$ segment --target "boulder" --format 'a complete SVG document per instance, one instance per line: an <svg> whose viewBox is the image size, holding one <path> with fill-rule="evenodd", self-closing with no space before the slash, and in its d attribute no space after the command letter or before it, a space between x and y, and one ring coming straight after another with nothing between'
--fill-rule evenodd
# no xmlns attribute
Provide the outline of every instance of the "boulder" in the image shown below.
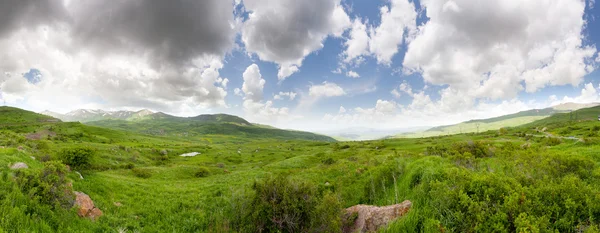
<svg viewBox="0 0 600 233"><path fill-rule="evenodd" d="M28 165L22 162L17 162L10 166L10 169L16 170L17 169L24 169L28 168Z"/></svg>
<svg viewBox="0 0 600 233"><path fill-rule="evenodd" d="M393 205L380 207L367 205L358 205L345 209L345 218L347 221L343 232L349 233L360 232L375 232L389 223L406 214L410 209L413 204L407 200L401 203Z"/></svg>
<svg viewBox="0 0 600 233"><path fill-rule="evenodd" d="M101 210L95 207L94 203L88 195L84 193L75 191L74 193L76 197L75 204L78 208L77 212L80 217L86 217L90 219L95 220L102 216L103 214Z"/></svg>

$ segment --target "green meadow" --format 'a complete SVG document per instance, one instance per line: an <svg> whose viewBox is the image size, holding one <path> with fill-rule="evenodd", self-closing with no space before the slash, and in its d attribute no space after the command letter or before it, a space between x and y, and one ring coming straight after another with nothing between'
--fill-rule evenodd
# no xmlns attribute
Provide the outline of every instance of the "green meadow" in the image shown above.
<svg viewBox="0 0 600 233"><path fill-rule="evenodd" d="M0 110L0 232L341 232L348 220L342 213L343 208L359 204L384 206L410 200L413 204L407 215L387 225L381 232L599 232L600 222L600 123L597 118L600 111L598 107L579 110L575 119L571 115L557 114L541 119L529 119L530 123L523 126L510 127L444 136L348 142L337 142L325 136L319 137L297 132L288 133L262 126L248 129L236 124L187 125L190 134L179 133L187 126L181 122L164 134L151 133L152 123L131 123L112 121L87 124L55 121L51 118L18 109L5 107ZM68 205L73 199L63 191L70 189L88 194L104 215L95 221L78 217L75 209ZM17 170L8 167L16 162L25 162L30 168ZM179 156L191 152L200 153L192 157ZM220 127L223 131L208 131Z"/></svg>

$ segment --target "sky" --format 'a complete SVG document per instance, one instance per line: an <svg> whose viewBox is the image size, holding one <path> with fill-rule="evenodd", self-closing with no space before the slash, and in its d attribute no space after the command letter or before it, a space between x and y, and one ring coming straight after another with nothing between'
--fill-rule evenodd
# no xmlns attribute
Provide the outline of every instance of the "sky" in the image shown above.
<svg viewBox="0 0 600 233"><path fill-rule="evenodd" d="M0 5L0 99L8 105L39 112L46 110L62 113L78 109L131 110L148 109L181 116L218 113L238 115L250 121L284 128L316 131L363 127L378 129L394 129L452 124L472 119L488 118L534 108L543 108L566 102L586 103L600 101L600 58L596 45L600 40L600 11L593 0L312 0L182 0L164 1L142 0L61 0L1 0Z"/></svg>

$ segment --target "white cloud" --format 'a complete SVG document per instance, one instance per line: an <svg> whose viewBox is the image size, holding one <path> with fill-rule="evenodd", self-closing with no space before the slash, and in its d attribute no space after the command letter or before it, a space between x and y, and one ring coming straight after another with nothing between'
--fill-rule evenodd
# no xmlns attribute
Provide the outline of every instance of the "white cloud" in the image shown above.
<svg viewBox="0 0 600 233"><path fill-rule="evenodd" d="M255 102L260 102L263 98L263 89L266 81L262 77L258 65L254 64L248 66L243 74L243 78L244 82L241 90L245 93L245 100L251 100Z"/></svg>
<svg viewBox="0 0 600 233"><path fill-rule="evenodd" d="M420 2L426 10L429 21L419 28L419 31L408 47L403 66L413 72L420 72L427 83L438 85L448 85L451 89L472 98L507 99L514 98L522 90L534 92L548 85L578 85L584 76L593 70L588 60L595 54L597 48L582 46L585 2L577 0L537 1L492 1L481 4L475 0L430 0Z"/></svg>
<svg viewBox="0 0 600 233"><path fill-rule="evenodd" d="M298 93L292 92L279 92L278 94L274 96L274 99L277 100L281 100L285 97L288 97L290 101L291 100L294 100L297 94Z"/></svg>
<svg viewBox="0 0 600 233"><path fill-rule="evenodd" d="M377 26L371 26L367 27L360 18L355 18L352 24L349 36L345 43L346 50L343 53L343 62L350 63L360 64L365 56L374 56L380 64L390 65L394 55L398 53L399 47L405 41L410 41L416 32L417 28L416 23L417 14L414 4L408 0L392 0L390 6L384 6L380 8L380 24Z"/></svg>
<svg viewBox="0 0 600 233"><path fill-rule="evenodd" d="M248 66L243 75L244 82L241 90L244 94L243 108L245 114L245 118L251 121L268 124L276 124L282 121L289 121L298 117L289 113L289 108L285 107L280 107L282 108L275 107L272 101L263 102L263 90L266 83L261 74L258 65L254 64ZM296 93L290 92L285 93L281 92L279 96L287 96L291 99L295 98ZM275 97L277 100L279 97Z"/></svg>
<svg viewBox="0 0 600 233"><path fill-rule="evenodd" d="M234 90L234 94L237 96L243 96L243 93L240 88L235 88Z"/></svg>
<svg viewBox="0 0 600 233"><path fill-rule="evenodd" d="M397 90L399 89L394 88L390 93L396 98L399 98L403 95Z"/></svg>
<svg viewBox="0 0 600 233"><path fill-rule="evenodd" d="M158 69L148 62L150 54L113 53L105 54L97 54L85 49L76 49L76 44L71 44L71 28L67 25L58 28L42 26L30 30L24 29L16 31L6 38L0 38L0 47L3 51L0 55L0 69L4 75L0 75L0 84L5 94L13 99L21 101L21 105L36 111L53 107L55 111L67 111L92 103L104 108L123 108L128 107L149 108L161 111L178 112L191 109L221 107L226 105L224 99L227 93L224 89L228 80L220 77L219 72L223 65L219 56L205 55L190 60L191 66L174 66L166 64ZM39 69L43 79L35 85L25 82L21 74L32 68ZM121 98L125 93L128 98Z"/></svg>
<svg viewBox="0 0 600 233"><path fill-rule="evenodd" d="M354 18L351 29L349 34L350 38L347 39L345 43L346 49L344 52L344 57L345 55L344 61L347 63L351 62L351 61L364 55L368 55L369 37L367 33L367 28L360 18Z"/></svg>
<svg viewBox="0 0 600 233"><path fill-rule="evenodd" d="M353 71L349 71L345 74L349 77L354 78L359 78L360 76L359 74Z"/></svg>
<svg viewBox="0 0 600 233"><path fill-rule="evenodd" d="M414 95L412 89L412 87L405 81L398 86L398 88L394 88L391 92L392 95L396 98L400 98L402 95L403 92L409 96L413 96Z"/></svg>
<svg viewBox="0 0 600 233"><path fill-rule="evenodd" d="M587 83L581 91L579 96L573 97L564 96L562 100L559 100L556 95L550 96L549 98L550 103L551 101L551 106L557 105L559 104L571 102L578 103L589 103L600 102L600 85L596 89L592 83Z"/></svg>
<svg viewBox="0 0 600 233"><path fill-rule="evenodd" d="M326 82L324 82L320 85L312 85L309 89L309 96L316 98L325 97L331 97L342 96L346 94L344 90L341 87L334 83Z"/></svg>
<svg viewBox="0 0 600 233"><path fill-rule="evenodd" d="M347 112L347 110L342 106L340 106L338 113L342 114Z"/></svg>
<svg viewBox="0 0 600 233"><path fill-rule="evenodd" d="M380 63L389 65L393 56L398 52L398 46L401 45L406 36L404 32L407 31L410 37L416 30L416 21L417 15L414 4L406 0L392 0L391 7L385 6L380 9L381 17L381 23L378 27L373 29L370 34L371 38L369 42L369 49L376 57L378 62Z"/></svg>
<svg viewBox="0 0 600 233"><path fill-rule="evenodd" d="M244 43L248 52L256 54L261 60L277 63L280 67L278 74L279 80L283 80L299 70L305 57L323 47L322 43L329 35L340 37L346 28L350 26L350 19L340 4L340 0L297 1L293 0L244 0L245 9L249 12L248 18L243 24L241 39Z"/></svg>

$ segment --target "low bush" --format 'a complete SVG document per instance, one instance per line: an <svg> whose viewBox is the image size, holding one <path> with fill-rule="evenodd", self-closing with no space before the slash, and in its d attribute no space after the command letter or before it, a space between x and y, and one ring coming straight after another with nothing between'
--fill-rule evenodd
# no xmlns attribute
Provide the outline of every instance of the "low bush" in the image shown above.
<svg viewBox="0 0 600 233"><path fill-rule="evenodd" d="M207 177L210 176L210 170L208 168L204 167L199 167L195 173L194 174L195 177L199 178L203 177Z"/></svg>
<svg viewBox="0 0 600 233"><path fill-rule="evenodd" d="M92 159L95 155L95 150L90 148L82 147L80 148L72 148L64 149L60 152L59 157L64 164L69 165L73 169L85 169L90 167Z"/></svg>
<svg viewBox="0 0 600 233"><path fill-rule="evenodd" d="M152 175L152 171L150 169L144 168L133 168L131 170L136 177L142 178L146 179L151 177Z"/></svg>
<svg viewBox="0 0 600 233"><path fill-rule="evenodd" d="M244 231L263 232L340 232L342 225L342 207L338 196L330 193L324 195L320 195L315 185L310 183L298 180L293 180L284 176L278 176L274 177L270 177L262 181L255 182L252 187L255 193L250 202L250 208L246 220L249 229Z"/></svg>
<svg viewBox="0 0 600 233"><path fill-rule="evenodd" d="M66 176L67 170L64 164L57 161L44 162L44 167L40 170L18 170L16 173L16 181L23 193L28 194L31 198L38 199L42 203L57 207L70 208L74 202L74 196L72 192L73 191Z"/></svg>

